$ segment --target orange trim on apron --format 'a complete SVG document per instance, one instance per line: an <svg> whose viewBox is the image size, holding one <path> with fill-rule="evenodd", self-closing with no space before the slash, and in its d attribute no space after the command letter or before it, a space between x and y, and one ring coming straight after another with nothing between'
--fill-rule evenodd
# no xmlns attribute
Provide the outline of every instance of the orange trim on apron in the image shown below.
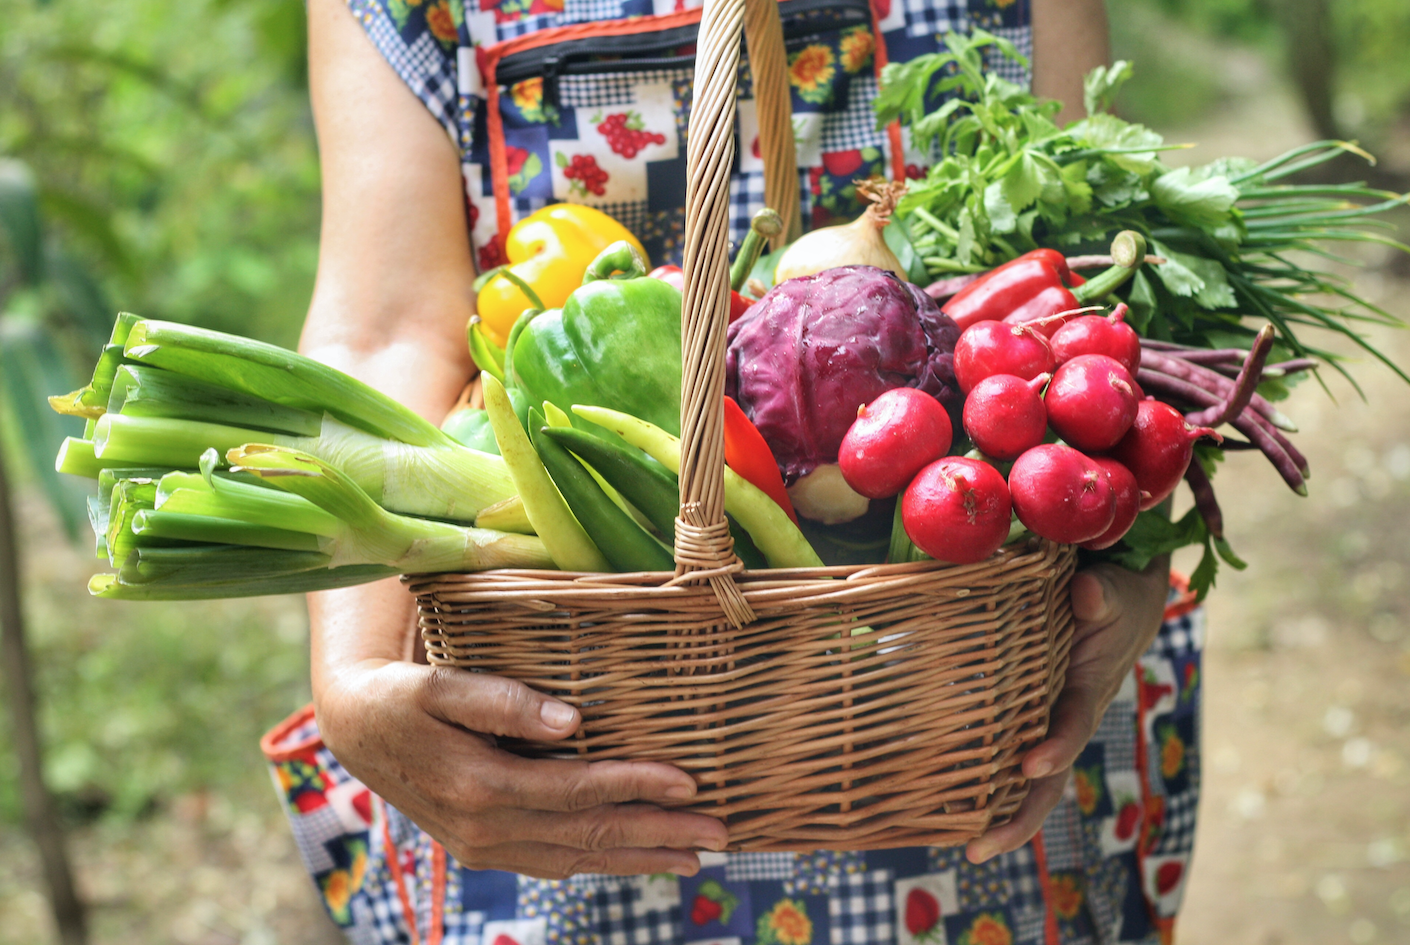
<svg viewBox="0 0 1410 945"><path fill-rule="evenodd" d="M1164 621L1175 620L1191 612L1199 606L1199 602L1195 593L1189 589L1189 581L1187 577L1173 570L1170 574L1169 586L1178 593L1177 598L1166 605L1163 616Z"/></svg>
<svg viewBox="0 0 1410 945"><path fill-rule="evenodd" d="M384 808L382 815L382 829L385 854L389 870L396 887L403 912L403 916L408 928L411 945L419 945L419 939L415 912L406 886L397 848L391 836L389 822Z"/></svg>
<svg viewBox="0 0 1410 945"><path fill-rule="evenodd" d="M431 926L428 945L441 945L444 932L444 911L447 868L447 856L445 848L437 842L432 842L432 899Z"/></svg>
<svg viewBox="0 0 1410 945"><path fill-rule="evenodd" d="M1032 841L1038 876L1038 882L1043 894L1045 908L1044 931L1044 945L1060 945L1060 933L1056 915L1049 871L1046 856L1043 833L1041 828Z"/></svg>
<svg viewBox="0 0 1410 945"><path fill-rule="evenodd" d="M645 16L604 23L592 22L545 29L477 49L477 57L487 95L487 128L491 175L496 208L498 233L502 240L513 225L507 156L502 117L499 106L500 93L496 73L498 63L505 57L514 53L581 38L620 36L632 35L697 24L701 20L703 9L693 9L657 16Z"/></svg>
<svg viewBox="0 0 1410 945"><path fill-rule="evenodd" d="M901 125L898 117L887 124L887 133L891 151L892 177L894 181L906 181L906 167ZM880 21L875 0L871 0L870 6L874 44L874 70L879 84L884 67L889 63L884 39L880 26Z"/></svg>

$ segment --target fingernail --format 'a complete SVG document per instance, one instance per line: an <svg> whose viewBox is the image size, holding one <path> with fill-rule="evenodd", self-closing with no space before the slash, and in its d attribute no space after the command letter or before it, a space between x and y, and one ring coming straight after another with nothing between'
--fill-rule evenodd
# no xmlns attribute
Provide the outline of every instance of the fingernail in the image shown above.
<svg viewBox="0 0 1410 945"><path fill-rule="evenodd" d="M694 796L695 792L692 787L684 785L674 785L666 790L665 797L679 800L688 799Z"/></svg>
<svg viewBox="0 0 1410 945"><path fill-rule="evenodd" d="M1044 761L1040 761L1034 765L1030 774L1030 779L1040 779L1048 776L1053 773L1054 767L1050 762Z"/></svg>
<svg viewBox="0 0 1410 945"><path fill-rule="evenodd" d="M987 845L980 845L972 844L966 852L967 858L972 864L981 864L991 858L993 854Z"/></svg>
<svg viewBox="0 0 1410 945"><path fill-rule="evenodd" d="M547 726L554 729L561 729L569 727L572 723L575 716L575 709L563 703L554 701L545 701L541 706L540 714L542 722Z"/></svg>
<svg viewBox="0 0 1410 945"><path fill-rule="evenodd" d="M727 839L723 839L716 837L703 837L697 839L693 846L714 852L719 852L724 850L727 845Z"/></svg>
<svg viewBox="0 0 1410 945"><path fill-rule="evenodd" d="M690 877L695 875L699 869L698 865L691 866L689 865L677 865L669 868L668 872L683 877Z"/></svg>

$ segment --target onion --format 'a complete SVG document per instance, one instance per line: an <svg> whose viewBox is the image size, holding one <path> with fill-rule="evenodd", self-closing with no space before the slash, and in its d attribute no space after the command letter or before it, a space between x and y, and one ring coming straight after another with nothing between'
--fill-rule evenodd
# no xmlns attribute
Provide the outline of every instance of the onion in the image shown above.
<svg viewBox="0 0 1410 945"><path fill-rule="evenodd" d="M857 182L858 192L872 203L865 212L850 223L815 230L801 237L786 250L778 263L775 276L775 284L798 277L811 275L840 266L868 265L892 271L904 281L908 275L886 243L881 231L890 221L890 217L906 187L905 182L887 182L881 178Z"/></svg>

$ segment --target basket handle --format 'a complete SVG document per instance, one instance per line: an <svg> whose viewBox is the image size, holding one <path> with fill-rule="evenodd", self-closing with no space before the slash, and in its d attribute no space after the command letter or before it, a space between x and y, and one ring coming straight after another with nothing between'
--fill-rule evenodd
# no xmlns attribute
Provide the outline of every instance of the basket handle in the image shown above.
<svg viewBox="0 0 1410 945"><path fill-rule="evenodd" d="M750 49L766 178L766 200L785 217L784 238L799 231L799 194L783 36L776 0L705 0L695 68L695 85L687 142L687 207L683 254L682 362L680 500L675 542L676 582L708 580L728 621L739 627L756 617L733 578L743 567L735 555L724 512L723 389L729 302L729 233L730 179L735 153L736 79L747 6Z"/></svg>

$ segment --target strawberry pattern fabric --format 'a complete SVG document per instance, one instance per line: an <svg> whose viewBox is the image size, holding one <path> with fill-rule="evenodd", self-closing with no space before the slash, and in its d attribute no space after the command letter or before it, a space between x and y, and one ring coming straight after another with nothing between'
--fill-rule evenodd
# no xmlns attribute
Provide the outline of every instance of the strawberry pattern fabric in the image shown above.
<svg viewBox="0 0 1410 945"><path fill-rule="evenodd" d="M700 8L700 0L350 0L349 6L377 48L459 146L476 262L493 263L509 225L548 203L566 200L594 205L617 218L641 239L654 264L679 263L684 222L685 133L693 82L694 27L643 34L639 29ZM1032 49L1027 0L782 0L804 223L816 226L854 217L862 209L853 180L899 169L918 177L933 160L901 138L903 155L893 155L889 132L877 129L869 106L876 93L878 64L940 49L942 33L980 26L1013 41L1025 54ZM742 69L737 138L740 143L731 187L732 221L736 243L763 202L763 166L757 150L757 122L747 69ZM1010 81L1028 82L1028 71L997 55L990 65ZM631 19L635 32L627 36L583 37L584 23L608 30ZM508 159L497 165L493 153L501 143ZM542 39L547 45L521 49Z"/></svg>
<svg viewBox="0 0 1410 945"><path fill-rule="evenodd" d="M416 942L446 945L1110 945L1169 945L1189 865L1199 781L1199 668L1203 631L1202 612L1176 604L1083 752L1068 790L1033 843L977 867L965 861L961 848L917 848L862 852L704 854L698 876L579 876L562 883L460 867L435 841L345 773L322 745L311 709L301 711L266 736L264 746L304 858L331 915L357 945Z"/></svg>

